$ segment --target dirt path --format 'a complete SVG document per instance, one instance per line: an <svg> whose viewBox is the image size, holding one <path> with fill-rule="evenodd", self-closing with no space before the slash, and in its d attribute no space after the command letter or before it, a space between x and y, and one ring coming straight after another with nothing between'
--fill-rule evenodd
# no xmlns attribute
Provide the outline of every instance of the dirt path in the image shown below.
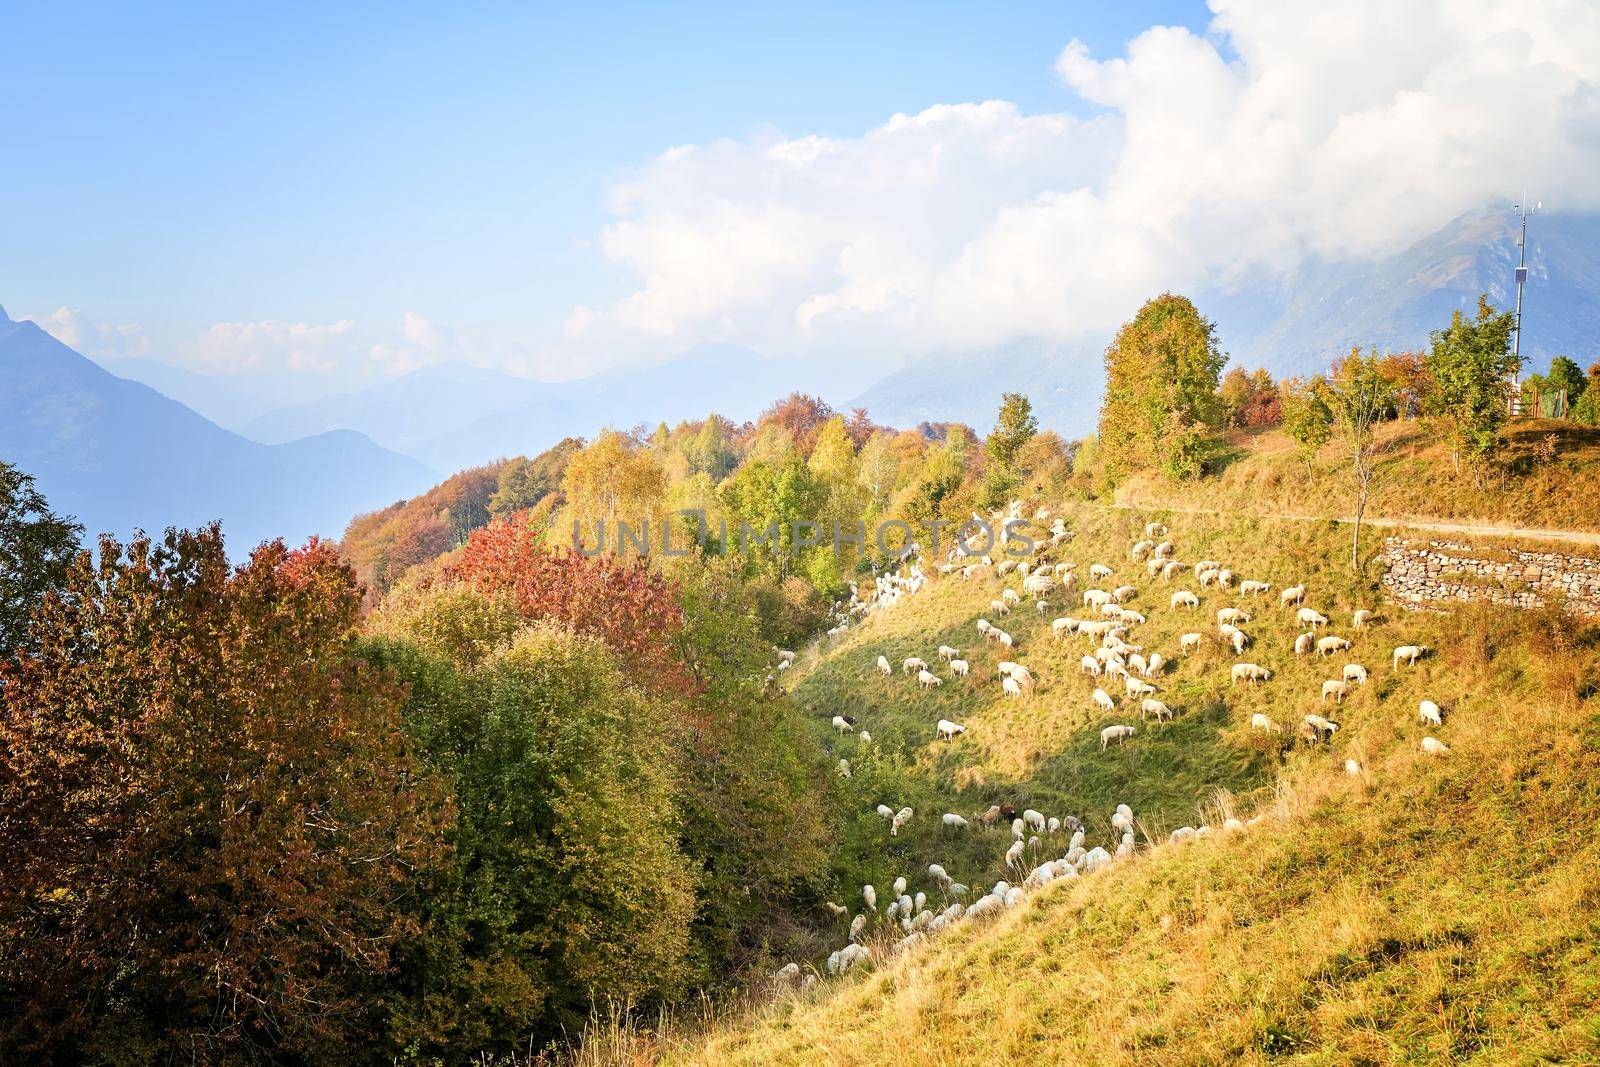
<svg viewBox="0 0 1600 1067"><path fill-rule="evenodd" d="M1600 548L1600 532L1516 527L1507 525L1480 524L1376 517L1363 519L1365 525L1381 528L1394 528L1447 534L1539 540ZM1141 511L1167 511L1186 514L1221 515L1235 512L1197 507L1116 503L1112 504L1092 504L1088 506ZM1334 517L1298 514L1250 512L1257 517L1280 520L1354 522L1354 517Z"/></svg>

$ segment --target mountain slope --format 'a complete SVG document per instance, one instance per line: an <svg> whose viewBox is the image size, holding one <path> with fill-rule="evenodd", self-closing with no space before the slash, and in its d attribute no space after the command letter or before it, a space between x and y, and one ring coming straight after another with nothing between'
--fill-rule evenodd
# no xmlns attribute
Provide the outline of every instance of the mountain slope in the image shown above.
<svg viewBox="0 0 1600 1067"><path fill-rule="evenodd" d="M34 475L53 508L77 516L90 536L105 530L125 536L137 526L156 533L170 525L190 526L220 518L236 552L275 535L295 542L310 534L337 535L352 514L409 495L436 479L424 465L380 448L359 434L336 431L278 446L261 445L229 432L147 386L117 377L54 339L31 322L0 321L0 435L0 456Z"/></svg>
<svg viewBox="0 0 1600 1067"><path fill-rule="evenodd" d="M639 1038L641 1052L674 1063L892 1063L914 1048L919 1062L1260 1063L1287 1056L1299 1062L1591 1062L1600 1048L1600 919L1599 845L1591 831L1600 811L1600 635L1557 615L1471 607L1449 616L1383 607L1373 629L1351 630L1350 610L1376 601L1341 565L1348 529L1326 523L1164 515L1182 558L1214 557L1277 586L1297 579L1354 648L1331 659L1291 654L1294 613L1180 580L1166 584L1125 561L1147 515L1071 506L1065 512L1078 535L1061 558L1111 563L1148 619L1129 638L1177 660L1156 682L1178 714L1172 724L1147 723L1125 705L1109 715L1094 710L1076 664L1089 643L1051 640L1048 618L1024 604L1002 621L1040 686L1019 700L1004 700L993 677L997 655L972 627L1002 583L949 578L802 656L788 681L837 755L851 760L859 817L845 825L845 851L860 858L837 873L838 899L860 910L859 884L884 885L901 873L939 909L946 898L924 871L934 861L980 892L998 878L1018 879L999 858L1012 839L1007 828L950 832L938 824L944 810L968 814L999 800L1084 818L1089 844L1111 847L1110 806L1126 800L1138 814L1140 854L1101 872L1043 887L996 919L968 920L896 955L900 929L869 920L867 972L655 1044ZM1237 602L1255 614L1247 658L1276 671L1264 686L1229 685L1230 654L1211 638L1190 658L1174 655L1179 632L1212 630L1216 608ZM879 677L874 657L933 656L939 642L962 648L973 674L925 692L908 676ZM1372 677L1339 706L1319 699L1320 683L1348 661L1366 664ZM1261 820L1174 846L1164 842L1179 822L1219 824L1232 813ZM1292 726L1311 711L1342 723L1329 745L1296 743ZM1416 668L1393 668L1389 649L1413 641L1434 650ZM1134 739L1102 753L1097 733L1108 722L1134 722ZM897 837L873 812L878 802L917 812ZM832 713L851 714L874 738L870 745L826 725ZM933 722L943 716L968 726L954 744L933 741ZM1419 726L1416 708L1425 697L1445 708L1442 728ZM1201 611L1170 610L1166 597L1180 587L1200 593ZM1065 835L1048 835L1027 864L1061 854ZM1449 756L1424 755L1418 743L1431 734L1449 743ZM1274 735L1250 728L1257 711L1289 728ZM819 953L845 943L845 918Z"/></svg>
<svg viewBox="0 0 1600 1067"><path fill-rule="evenodd" d="M270 397L250 384L234 384L215 375L200 373L144 357L96 360L102 367L118 377L141 383L178 402L218 425L234 430L272 408L274 404Z"/></svg>

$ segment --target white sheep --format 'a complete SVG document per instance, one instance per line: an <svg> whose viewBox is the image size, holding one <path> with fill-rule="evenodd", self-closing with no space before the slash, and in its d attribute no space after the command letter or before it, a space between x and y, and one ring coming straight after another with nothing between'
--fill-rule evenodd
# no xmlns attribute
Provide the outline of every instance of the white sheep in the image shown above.
<svg viewBox="0 0 1600 1067"><path fill-rule="evenodd" d="M1016 590L1008 588L1002 591L1001 598L1002 602L1008 607L1013 607L1020 603L1020 596Z"/></svg>
<svg viewBox="0 0 1600 1067"><path fill-rule="evenodd" d="M777 654L780 663L792 664L796 657L796 653L788 650L778 649Z"/></svg>
<svg viewBox="0 0 1600 1067"><path fill-rule="evenodd" d="M1246 612L1236 607L1229 606L1219 609L1217 613L1218 624L1248 623L1252 617Z"/></svg>
<svg viewBox="0 0 1600 1067"><path fill-rule="evenodd" d="M891 822L890 831L891 836L898 836L898 830L912 819L914 815L913 809L909 807L904 807L894 814L895 816Z"/></svg>
<svg viewBox="0 0 1600 1067"><path fill-rule="evenodd" d="M1158 722L1172 719L1174 713L1168 705L1161 701L1152 697L1146 697L1141 704L1141 718L1152 714L1155 715Z"/></svg>
<svg viewBox="0 0 1600 1067"><path fill-rule="evenodd" d="M1232 649L1236 655L1242 654L1251 639L1244 631L1235 628L1228 634L1228 641Z"/></svg>
<svg viewBox="0 0 1600 1067"><path fill-rule="evenodd" d="M1252 729L1257 729L1266 732L1275 732L1279 729L1277 725L1266 713L1257 712L1252 715L1250 723Z"/></svg>
<svg viewBox="0 0 1600 1067"><path fill-rule="evenodd" d="M1010 605L1002 599L990 600L989 607L990 612L999 615L1005 615L1010 613L1011 609Z"/></svg>
<svg viewBox="0 0 1600 1067"><path fill-rule="evenodd" d="M1152 652L1149 658L1143 673L1147 678L1160 676L1166 664L1166 659L1158 652Z"/></svg>
<svg viewBox="0 0 1600 1067"><path fill-rule="evenodd" d="M833 715L831 723L836 730L841 733L848 732L853 728L853 721L842 715Z"/></svg>
<svg viewBox="0 0 1600 1067"><path fill-rule="evenodd" d="M1318 656L1325 656L1337 651L1348 650L1351 646L1351 642L1347 639L1334 635L1329 635L1317 639L1316 648Z"/></svg>
<svg viewBox="0 0 1600 1067"><path fill-rule="evenodd" d="M928 664L923 660L917 657L907 657L902 664L902 673L908 675L919 670L926 670Z"/></svg>
<svg viewBox="0 0 1600 1067"><path fill-rule="evenodd" d="M942 823L945 828L959 830L968 828L970 824L966 819L958 814L946 812L942 817Z"/></svg>
<svg viewBox="0 0 1600 1067"><path fill-rule="evenodd" d="M1115 700L1103 688L1096 688L1092 695L1092 700L1096 705L1105 710L1110 711L1115 709Z"/></svg>
<svg viewBox="0 0 1600 1067"><path fill-rule="evenodd" d="M1165 525L1159 522L1152 521L1146 524L1145 529L1146 536L1152 538L1166 535L1167 529Z"/></svg>
<svg viewBox="0 0 1600 1067"><path fill-rule="evenodd" d="M965 660L961 659L954 659L949 662L949 668L952 676L961 677L967 677L970 669L969 663Z"/></svg>
<svg viewBox="0 0 1600 1067"><path fill-rule="evenodd" d="M1423 699L1419 705L1419 718L1422 722L1431 724L1438 727L1442 727L1442 713L1438 704L1431 700Z"/></svg>
<svg viewBox="0 0 1600 1067"><path fill-rule="evenodd" d="M1020 869L1022 856L1025 849L1025 843L1021 840L1016 840L1007 850L1004 857L1004 866Z"/></svg>
<svg viewBox="0 0 1600 1067"><path fill-rule="evenodd" d="M1093 588L1084 590L1081 597L1082 606L1098 609L1111 601L1111 594L1101 589Z"/></svg>
<svg viewBox="0 0 1600 1067"><path fill-rule="evenodd" d="M892 891L896 897L902 896L907 892L908 884L907 880L904 875L896 877L892 884Z"/></svg>
<svg viewBox="0 0 1600 1067"><path fill-rule="evenodd" d="M1344 769L1347 775L1354 777L1359 777L1362 773L1362 769L1360 763L1356 760L1352 758L1347 758L1344 762Z"/></svg>
<svg viewBox="0 0 1600 1067"><path fill-rule="evenodd" d="M862 891L862 898L868 910L876 911L877 905L877 897L875 887L869 884L863 886Z"/></svg>
<svg viewBox="0 0 1600 1067"><path fill-rule="evenodd" d="M1058 640L1063 636L1077 631L1079 620L1071 617L1059 617L1052 620L1051 627L1053 638Z"/></svg>
<svg viewBox="0 0 1600 1067"><path fill-rule="evenodd" d="M1355 629L1364 629L1375 617L1374 612L1367 609L1357 609L1352 616L1352 624Z"/></svg>
<svg viewBox="0 0 1600 1067"><path fill-rule="evenodd" d="M1182 608L1189 609L1199 608L1199 598L1193 591L1181 590L1173 593L1170 599L1170 606L1174 609Z"/></svg>
<svg viewBox="0 0 1600 1067"><path fill-rule="evenodd" d="M1135 726L1122 724L1105 727L1100 733L1102 751L1106 750L1107 746L1113 741L1122 742L1136 734Z"/></svg>
<svg viewBox="0 0 1600 1067"><path fill-rule="evenodd" d="M848 759L844 758L840 758L838 762L837 772L839 777L847 779L852 777L852 771Z"/></svg>
<svg viewBox="0 0 1600 1067"><path fill-rule="evenodd" d="M1304 723L1315 731L1319 738L1325 736L1329 737L1340 729L1340 725L1321 716L1313 713L1309 713L1304 716Z"/></svg>
<svg viewBox="0 0 1600 1067"><path fill-rule="evenodd" d="M979 618L975 624L980 634L987 635L992 626L987 619Z"/></svg>
<svg viewBox="0 0 1600 1067"><path fill-rule="evenodd" d="M1256 580L1245 580L1240 582L1239 589L1240 595L1259 595L1270 591L1270 583Z"/></svg>
<svg viewBox="0 0 1600 1067"><path fill-rule="evenodd" d="M1113 569L1102 563L1095 563L1090 566L1089 571L1090 577L1095 580L1099 580L1110 577L1114 574Z"/></svg>
<svg viewBox="0 0 1600 1067"><path fill-rule="evenodd" d="M891 664L885 656L881 655L877 657L877 668L880 674L887 676L892 675L893 672Z"/></svg>
<svg viewBox="0 0 1600 1067"><path fill-rule="evenodd" d="M1139 697L1150 696L1158 692L1157 688L1149 683L1130 676L1125 676L1125 690L1129 697Z"/></svg>
<svg viewBox="0 0 1600 1067"><path fill-rule="evenodd" d="M1010 649L1014 644L1013 637L1009 633L1002 631L997 631L999 635L997 639L1001 646Z"/></svg>
<svg viewBox="0 0 1600 1067"><path fill-rule="evenodd" d="M952 880L945 869L940 864L934 863L928 866L928 872L931 877L942 886L948 888L952 885Z"/></svg>
<svg viewBox="0 0 1600 1067"><path fill-rule="evenodd" d="M1199 648L1203 639L1203 634L1196 632L1189 632L1180 636L1180 650L1183 655L1189 654L1190 652Z"/></svg>
<svg viewBox="0 0 1600 1067"><path fill-rule="evenodd" d="M1093 677L1098 677L1102 672L1101 662L1094 656L1090 655L1086 655L1080 658L1080 673L1087 674Z"/></svg>
<svg viewBox="0 0 1600 1067"><path fill-rule="evenodd" d="M1329 621L1328 617L1309 607L1302 607L1297 612L1296 618L1299 622L1315 629L1327 625Z"/></svg>
<svg viewBox="0 0 1600 1067"><path fill-rule="evenodd" d="M1348 663L1343 666L1342 677L1346 681L1362 685L1367 684L1369 675L1366 668L1360 664L1354 663Z"/></svg>
<svg viewBox="0 0 1600 1067"><path fill-rule="evenodd" d="M863 744L870 744L872 740L870 733L864 729L859 732L858 737Z"/></svg>
<svg viewBox="0 0 1600 1067"><path fill-rule="evenodd" d="M1001 680L1003 692L1006 698L1020 698L1022 694L1022 688L1014 678L1006 677Z"/></svg>
<svg viewBox="0 0 1600 1067"><path fill-rule="evenodd" d="M894 814L894 810L887 805L879 803L876 808L876 813L884 819L889 820L893 818Z"/></svg>
<svg viewBox="0 0 1600 1067"><path fill-rule="evenodd" d="M947 719L940 719L936 725L938 739L953 741L955 737L966 733L966 727L953 722Z"/></svg>
<svg viewBox="0 0 1600 1067"><path fill-rule="evenodd" d="M1342 702L1350 693L1350 684L1342 680L1327 680L1322 683L1321 694L1321 700L1325 703L1330 696L1336 697L1336 703L1342 704Z"/></svg>
<svg viewBox="0 0 1600 1067"><path fill-rule="evenodd" d="M1154 540L1141 540L1132 545L1130 551L1130 557L1134 560L1140 560L1150 553L1154 546Z"/></svg>
<svg viewBox="0 0 1600 1067"><path fill-rule="evenodd" d="M1174 560L1170 560L1161 567L1160 575L1163 580L1169 581L1177 574L1186 568L1186 564Z"/></svg>
<svg viewBox="0 0 1600 1067"><path fill-rule="evenodd" d="M1046 826L1046 820L1042 813L1034 809L1024 809L1022 817L1028 826L1037 831L1044 831Z"/></svg>
<svg viewBox="0 0 1600 1067"><path fill-rule="evenodd" d="M1414 666L1418 660L1427 654L1429 650L1426 646L1414 645L1404 645L1393 649L1393 669L1398 670L1402 662Z"/></svg>
<svg viewBox="0 0 1600 1067"><path fill-rule="evenodd" d="M919 671L917 675L917 680L920 686L925 689L941 686L943 680L929 671L924 669Z"/></svg>
<svg viewBox="0 0 1600 1067"><path fill-rule="evenodd" d="M1302 584L1286 588L1280 592L1280 608L1303 601L1307 588Z"/></svg>
<svg viewBox="0 0 1600 1067"><path fill-rule="evenodd" d="M853 942L858 940L867 925L867 916L864 914L858 914L853 919L850 925L849 938Z"/></svg>
<svg viewBox="0 0 1600 1067"><path fill-rule="evenodd" d="M1131 585L1124 585L1118 587L1112 591L1113 600L1118 603L1124 603L1137 595L1137 590L1135 586Z"/></svg>
<svg viewBox="0 0 1600 1067"><path fill-rule="evenodd" d="M1268 669L1253 663L1235 663L1231 670L1231 684L1235 685L1240 681L1267 681L1273 673Z"/></svg>
<svg viewBox="0 0 1600 1067"><path fill-rule="evenodd" d="M1298 656L1309 654L1313 649L1316 638L1314 633L1306 632L1298 635L1295 639L1293 647L1294 654Z"/></svg>
<svg viewBox="0 0 1600 1067"><path fill-rule="evenodd" d="M1446 744L1431 736L1427 736L1421 739L1420 747L1423 752L1432 755L1448 755L1451 750Z"/></svg>
<svg viewBox="0 0 1600 1067"><path fill-rule="evenodd" d="M946 645L940 645L937 651L939 658L947 662L955 659L959 657L960 653L959 649Z"/></svg>

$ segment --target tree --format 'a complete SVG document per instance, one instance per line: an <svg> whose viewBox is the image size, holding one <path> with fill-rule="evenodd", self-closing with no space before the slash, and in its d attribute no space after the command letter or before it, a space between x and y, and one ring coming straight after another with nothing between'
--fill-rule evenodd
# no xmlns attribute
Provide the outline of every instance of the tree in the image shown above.
<svg viewBox="0 0 1600 1067"><path fill-rule="evenodd" d="M1026 395L1018 392L1008 392L1003 395L996 425L986 440L986 452L998 464L1008 470L1013 468L1018 451L1034 436L1038 429L1038 419L1033 415L1031 403Z"/></svg>
<svg viewBox="0 0 1600 1067"><path fill-rule="evenodd" d="M31 651L35 647L28 637L28 619L48 594L61 592L71 563L78 552L82 526L49 510L45 498L36 489L33 477L0 460L0 658L20 648Z"/></svg>
<svg viewBox="0 0 1600 1067"><path fill-rule="evenodd" d="M1281 403L1285 433L1296 443L1297 453L1310 471L1312 462L1331 437L1333 425L1333 413L1327 402L1327 382L1319 374L1308 382L1291 378L1283 383Z"/></svg>
<svg viewBox="0 0 1600 1067"><path fill-rule="evenodd" d="M616 431L604 431L596 441L573 456L567 464L562 483L568 523L576 525L585 544L597 543L603 521L612 551L623 551L617 523L624 522L638 534L661 519L667 480L658 455Z"/></svg>
<svg viewBox="0 0 1600 1067"><path fill-rule="evenodd" d="M1226 359L1217 346L1215 328L1186 297L1165 294L1146 303L1131 322L1124 325L1106 351L1107 385L1099 423L1101 451L1108 476L1114 482L1138 470L1154 468L1171 477L1191 477L1200 473L1202 444L1216 418L1218 378Z"/></svg>
<svg viewBox="0 0 1600 1067"><path fill-rule="evenodd" d="M1470 319L1457 310L1448 329L1431 334L1431 350L1422 362L1430 380L1424 409L1439 439L1447 446L1458 469L1464 464L1478 471L1492 458L1500 442L1500 432L1508 416L1509 377L1517 368L1509 346L1515 318L1511 312L1497 313L1485 297L1480 297L1476 318Z"/></svg>
<svg viewBox="0 0 1600 1067"><path fill-rule="evenodd" d="M101 538L98 562L84 552L71 564L62 597L49 597L34 615L38 653L0 664L0 1058L10 1062L329 1062L345 1058L385 1027L381 987L396 951L418 933L404 909L417 872L434 868L444 808L417 776L399 732L402 691L349 652L362 597L349 569L321 542L291 553L279 541L264 545L231 571L218 527L169 533L162 544Z"/></svg>
<svg viewBox="0 0 1600 1067"><path fill-rule="evenodd" d="M795 392L774 404L761 414L757 422L758 428L778 426L785 430L795 445L803 452L810 452L815 434L822 425L834 417L835 412L827 403L818 398L799 392Z"/></svg>
<svg viewBox="0 0 1600 1067"><path fill-rule="evenodd" d="M1572 416L1575 420L1591 426L1600 425L1600 361L1589 366L1586 385L1582 396L1572 405Z"/></svg>
<svg viewBox="0 0 1600 1067"><path fill-rule="evenodd" d="M1585 392L1587 383L1583 371L1575 361L1565 355L1557 355L1552 361L1547 377L1548 386L1552 389L1566 390L1568 413Z"/></svg>
<svg viewBox="0 0 1600 1067"><path fill-rule="evenodd" d="M1395 401L1393 386L1383 372L1375 348L1370 356L1363 357L1358 349L1353 349L1349 356L1334 367L1325 392L1327 405L1332 417L1332 431L1346 452L1357 495L1357 503L1352 538L1351 559L1352 571L1359 574L1359 537L1372 482L1376 472L1376 426L1387 417Z"/></svg>

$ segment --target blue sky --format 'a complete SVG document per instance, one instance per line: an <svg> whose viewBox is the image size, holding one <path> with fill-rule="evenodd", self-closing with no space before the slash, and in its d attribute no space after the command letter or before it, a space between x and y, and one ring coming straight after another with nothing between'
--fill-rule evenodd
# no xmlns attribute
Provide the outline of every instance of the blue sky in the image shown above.
<svg viewBox="0 0 1600 1067"><path fill-rule="evenodd" d="M0 172L0 303L98 359L139 353L302 397L457 360L551 379L663 359L705 343L864 368L891 367L925 354L1040 341L1095 345L1152 293L1208 289L1289 271L1308 259L1374 259L1516 192L1535 174L1547 205L1600 210L1600 8L1590 0L1349 0L1107 4L1069 1L1047 4L723 4L391 9L348 5L242 7L16 6L5 16L0 88L8 126Z"/></svg>
<svg viewBox="0 0 1600 1067"><path fill-rule="evenodd" d="M596 250L608 182L673 145L744 136L768 126L785 134L859 135L895 114L945 102L1009 99L1028 112L1093 110L1058 83L1050 64L1074 36L1107 55L1154 22L1205 24L1201 4L1057 3L994 5L920 3L765 5L457 5L400 11L378 5L163 6L35 4L9 10L0 85L8 126L0 186L5 254L0 257L0 301L15 314L72 307L99 321L139 323L159 358L216 322L355 322L359 330L390 328L410 309L438 321L499 331L534 342L558 329L574 303L610 300L628 284Z"/></svg>

